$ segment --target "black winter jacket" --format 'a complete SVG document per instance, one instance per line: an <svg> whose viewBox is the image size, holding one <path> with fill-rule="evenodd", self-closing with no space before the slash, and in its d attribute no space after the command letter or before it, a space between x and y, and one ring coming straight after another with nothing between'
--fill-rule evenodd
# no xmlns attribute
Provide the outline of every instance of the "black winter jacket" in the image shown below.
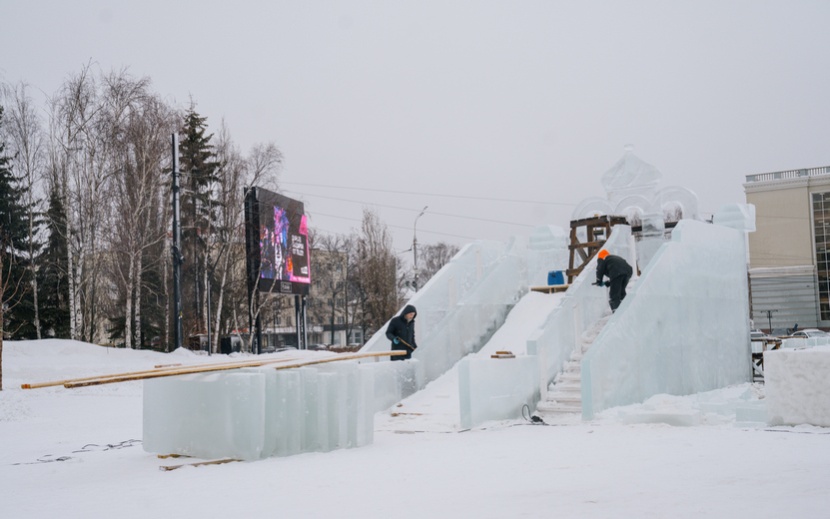
<svg viewBox="0 0 830 519"><path fill-rule="evenodd" d="M609 255L604 259L597 259L596 278L598 283L602 282L603 276L607 276L610 280L624 275L630 278L633 273L632 267L628 264L624 258L614 255Z"/></svg>
<svg viewBox="0 0 830 519"><path fill-rule="evenodd" d="M407 305L400 314L392 319L387 327L386 334L387 338L392 342L397 337L409 345L413 349L417 348L415 337L415 318L408 322L404 316L409 313L414 311L417 317L417 311L413 305ZM391 357L394 360L402 360L411 356L411 350L404 344L395 345L393 342L392 349L403 350L408 351L406 356Z"/></svg>

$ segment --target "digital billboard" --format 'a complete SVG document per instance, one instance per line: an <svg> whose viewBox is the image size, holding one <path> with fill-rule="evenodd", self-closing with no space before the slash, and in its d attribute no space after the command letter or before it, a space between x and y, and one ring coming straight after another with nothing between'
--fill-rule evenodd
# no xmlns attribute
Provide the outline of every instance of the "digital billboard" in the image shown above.
<svg viewBox="0 0 830 519"><path fill-rule="evenodd" d="M307 220L304 210L303 203L261 188L254 188L249 191L246 201L248 205L248 225L255 228L249 230L249 236L256 237L256 243L250 243L249 254L253 253L256 257L251 265L254 271L249 274L259 278L258 287L260 291L299 294L307 294L311 279Z"/></svg>

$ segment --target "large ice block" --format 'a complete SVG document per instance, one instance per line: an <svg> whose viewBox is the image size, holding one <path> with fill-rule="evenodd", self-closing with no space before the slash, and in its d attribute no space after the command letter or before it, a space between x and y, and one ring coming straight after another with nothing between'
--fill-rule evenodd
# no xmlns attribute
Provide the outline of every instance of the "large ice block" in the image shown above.
<svg viewBox="0 0 830 519"><path fill-rule="evenodd" d="M147 380L144 384L144 447L147 452L186 455L203 459L228 458L251 460L272 456L283 456L312 451L323 451L367 445L373 441L373 420L375 409L375 374L370 365L361 365L354 362L340 362L313 368L309 367L279 371L266 368L245 369Z"/></svg>
<svg viewBox="0 0 830 519"><path fill-rule="evenodd" d="M538 400L539 371L536 358L532 356L521 356L513 358L484 358L468 357L459 362L459 387L460 421L461 427L467 429L490 420L517 419L522 416L522 408L528 405L528 413L532 412Z"/></svg>
<svg viewBox="0 0 830 519"><path fill-rule="evenodd" d="M163 454L177 454L203 458L217 458L229 456L247 460L260 458L264 447L264 431L266 419L266 376L264 372L238 370L234 372L221 372L152 379L144 381L143 416L143 446L146 451Z"/></svg>
<svg viewBox="0 0 830 519"><path fill-rule="evenodd" d="M816 346L811 348L782 350L771 350L764 353L764 365L765 397L767 413L767 420L770 425L790 425L809 424L826 427L830 427L830 358L830 346Z"/></svg>

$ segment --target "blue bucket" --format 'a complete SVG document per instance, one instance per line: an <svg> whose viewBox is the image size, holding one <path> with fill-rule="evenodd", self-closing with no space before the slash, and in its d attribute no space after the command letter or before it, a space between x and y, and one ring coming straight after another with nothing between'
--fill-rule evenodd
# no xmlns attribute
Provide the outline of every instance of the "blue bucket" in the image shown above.
<svg viewBox="0 0 830 519"><path fill-rule="evenodd" d="M548 285L564 285L564 276L562 271L550 271L548 274Z"/></svg>

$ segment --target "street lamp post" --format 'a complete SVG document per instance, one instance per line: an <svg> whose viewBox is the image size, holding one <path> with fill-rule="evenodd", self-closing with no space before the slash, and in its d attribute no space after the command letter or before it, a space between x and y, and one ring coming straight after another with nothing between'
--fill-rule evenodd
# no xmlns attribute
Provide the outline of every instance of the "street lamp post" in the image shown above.
<svg viewBox="0 0 830 519"><path fill-rule="evenodd" d="M418 279L417 256L417 233L416 235L417 222L420 217L423 216L428 207L429 206L425 206L418 215L415 219L413 227L413 255L414 277L413 288L417 293L418 287Z"/></svg>

